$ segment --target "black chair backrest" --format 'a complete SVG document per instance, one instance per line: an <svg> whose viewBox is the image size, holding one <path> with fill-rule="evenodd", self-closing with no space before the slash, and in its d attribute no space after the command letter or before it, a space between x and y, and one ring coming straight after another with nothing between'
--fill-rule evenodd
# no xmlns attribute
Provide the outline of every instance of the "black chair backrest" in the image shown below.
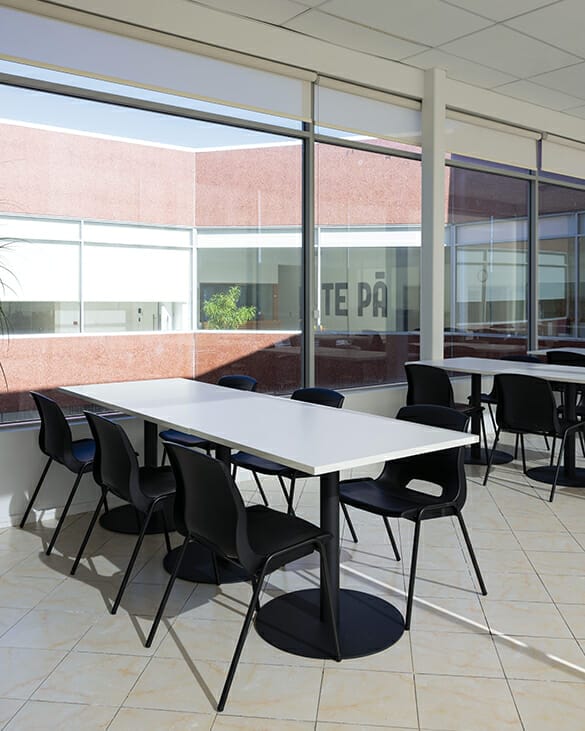
<svg viewBox="0 0 585 731"><path fill-rule="evenodd" d="M175 526L179 533L185 536L189 535L210 548L221 556L237 561L253 574L260 564L260 557L252 550L248 539L246 510L241 496L225 464L218 460L196 451L174 444L168 444L167 449L176 480L175 513Z"/></svg>
<svg viewBox="0 0 585 731"><path fill-rule="evenodd" d="M430 404L448 407L452 407L454 403L453 389L447 372L438 367L420 364L405 364L408 388L406 401L407 405L424 404Z"/></svg>
<svg viewBox="0 0 585 731"><path fill-rule="evenodd" d="M436 500L453 502L460 510L466 501L466 479L464 467L464 447L458 447L424 454L387 462L377 481L408 490L409 496L414 497L421 491L407 488L413 480L420 480L441 487L442 491ZM469 420L468 416L452 408L438 405L411 405L400 408L397 419L458 431L465 431Z"/></svg>
<svg viewBox="0 0 585 731"><path fill-rule="evenodd" d="M334 390L320 387L310 387L295 390L291 396L292 399L309 403L318 404L328 406L335 408L341 408L344 401L344 395Z"/></svg>
<svg viewBox="0 0 585 731"><path fill-rule="evenodd" d="M585 367L585 355L568 351L557 350L559 351L547 351L546 357L549 364Z"/></svg>
<svg viewBox="0 0 585 731"><path fill-rule="evenodd" d="M257 380L250 376L237 374L235 375L227 375L223 376L218 379L218 385L239 390L248 391L256 391L257 387Z"/></svg>
<svg viewBox="0 0 585 731"><path fill-rule="evenodd" d="M551 385L547 380L531 375L506 373L495 375L494 382L497 395L496 421L499 427L505 430L530 432L535 433L559 433L559 426L556 403Z"/></svg>
<svg viewBox="0 0 585 731"><path fill-rule="evenodd" d="M41 451L49 457L75 471L79 464L73 455L72 446L72 434L68 423L59 405L52 399L37 392L30 392L39 413L41 421L41 427L39 433L39 444Z"/></svg>
<svg viewBox="0 0 585 731"><path fill-rule="evenodd" d="M103 416L89 412L84 412L96 443L96 452L93 468L94 478L98 485L109 490L114 494L124 500L133 504L139 509L143 511L147 510L151 501L145 498L140 488L139 477L139 465L136 455L127 435L120 425Z"/></svg>

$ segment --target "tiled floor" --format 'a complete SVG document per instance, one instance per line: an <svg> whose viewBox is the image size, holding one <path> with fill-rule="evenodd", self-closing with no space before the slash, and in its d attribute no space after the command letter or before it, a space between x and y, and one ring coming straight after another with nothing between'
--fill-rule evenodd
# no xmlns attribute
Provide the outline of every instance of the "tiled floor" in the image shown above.
<svg viewBox="0 0 585 731"><path fill-rule="evenodd" d="M308 660L276 651L251 631L224 714L216 714L215 707L250 592L248 585L208 586L178 582L152 649L142 646L167 577L161 566L163 540L149 536L117 616L108 613L134 539L97 528L90 553L74 579L68 573L88 517L72 516L50 559L42 553L51 526L0 529L0 729L27 731L39 729L190 730L348 731L355 729L419 729L427 731L585 730L585 490L561 488L550 505L546 486L530 484L515 464L496 467L486 489L481 486L482 469L468 468L469 499L464 512L488 588L488 597L479 596L459 535L449 518L424 525L412 630L385 652L370 657L342 662ZM342 584L385 596L403 610L404 565L393 560L381 520L353 512L361 543L342 542ZM317 563L312 557L272 576L267 594L316 583ZM298 512L307 518L318 519L318 484L308 479L299 491ZM413 526L403 521L396 525L407 567ZM256 500L251 483L240 483L248 498ZM275 504L280 500L278 487L271 484L269 492ZM536 449L528 455L534 464L541 456Z"/></svg>

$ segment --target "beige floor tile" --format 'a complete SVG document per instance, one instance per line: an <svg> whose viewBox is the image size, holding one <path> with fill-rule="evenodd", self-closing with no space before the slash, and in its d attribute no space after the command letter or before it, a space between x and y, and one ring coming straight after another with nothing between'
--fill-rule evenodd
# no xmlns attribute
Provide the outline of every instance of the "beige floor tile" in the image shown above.
<svg viewBox="0 0 585 731"><path fill-rule="evenodd" d="M582 683L578 683L516 680L511 680L510 684L524 727L525 731L549 731L554 728L564 731L582 731L584 726L585 710L585 694Z"/></svg>
<svg viewBox="0 0 585 731"><path fill-rule="evenodd" d="M583 552L583 548L574 537L567 533L550 533L521 531L515 534L519 543L525 551L546 551L555 552L559 551L566 552Z"/></svg>
<svg viewBox="0 0 585 731"><path fill-rule="evenodd" d="M408 727L401 727L382 725L365 725L361 723L355 725L353 724L340 723L318 722L315 727L315 731L409 731Z"/></svg>
<svg viewBox="0 0 585 731"><path fill-rule="evenodd" d="M489 635L454 633L442 633L428 632L415 630L411 632L411 640L414 668L415 673L446 675L503 678L504 674L492 639Z"/></svg>
<svg viewBox="0 0 585 731"><path fill-rule="evenodd" d="M559 611L552 602L545 603L514 601L498 601L492 600L488 597L481 600L490 628L495 633L503 633L507 635L519 635L541 637L566 638L571 636L571 632Z"/></svg>
<svg viewBox="0 0 585 731"><path fill-rule="evenodd" d="M180 618L186 621L198 621L202 619L212 619L232 621L242 623L252 595L251 586L247 583L234 583L217 586L210 584L199 584L195 586L193 591L182 608Z"/></svg>
<svg viewBox="0 0 585 731"><path fill-rule="evenodd" d="M120 706L148 662L145 658L119 655L71 652L59 666L44 682L33 696L33 700L40 700L90 704L93 705Z"/></svg>
<svg viewBox="0 0 585 731"><path fill-rule="evenodd" d="M334 660L325 660L325 667L333 669L375 670L402 673L412 673L412 654L410 645L411 633L405 632L395 644L383 651L363 657L344 659L340 665Z"/></svg>
<svg viewBox="0 0 585 731"><path fill-rule="evenodd" d="M57 611L97 614L109 611L117 590L117 584L110 581L91 582L87 579L69 577L43 599L43 608L48 610Z"/></svg>
<svg viewBox="0 0 585 731"><path fill-rule="evenodd" d="M33 649L13 648L0 648L0 697L27 699L53 670L58 666L65 656L63 652Z"/></svg>
<svg viewBox="0 0 585 731"><path fill-rule="evenodd" d="M18 566L30 556L30 551L11 550L9 551L0 551L0 575L5 573Z"/></svg>
<svg viewBox="0 0 585 731"><path fill-rule="evenodd" d="M102 706L92 706L73 703L61 703L34 701L28 701L6 727L6 731L52 731L57 728L61 731L78 731L82 729L86 731L105 731L114 715L115 709Z"/></svg>
<svg viewBox="0 0 585 731"><path fill-rule="evenodd" d="M474 595L478 593L475 584L475 580L471 575L469 571L433 571L432 570L417 570L415 589L415 595L424 598L453 598L464 597L469 594Z"/></svg>
<svg viewBox="0 0 585 731"><path fill-rule="evenodd" d="M572 603L585 604L585 576L574 576L547 574L541 574L540 577L555 602L568 604Z"/></svg>
<svg viewBox="0 0 585 731"><path fill-rule="evenodd" d="M430 599L415 599L411 623L411 629L441 632L489 633L481 605L477 597L463 597L455 599L450 598Z"/></svg>
<svg viewBox="0 0 585 731"><path fill-rule="evenodd" d="M572 639L562 639L523 637L519 636L512 641L502 638L496 638L496 645L505 671L506 677L515 679L560 681L585 683L585 654L577 641ZM585 693L585 684L582 691Z"/></svg>
<svg viewBox="0 0 585 731"><path fill-rule="evenodd" d="M29 610L25 609L5 607L0 607L0 637L18 622Z"/></svg>
<svg viewBox="0 0 585 731"><path fill-rule="evenodd" d="M379 672L358 670L328 669L324 673L318 717L318 721L329 721L358 724L385 725L391 720L395 724L409 728L418 728L417 715L413 676L409 674Z"/></svg>
<svg viewBox="0 0 585 731"><path fill-rule="evenodd" d="M416 675L416 690L421 728L432 730L467 731L522 731L522 726L506 681L498 679L482 678L480 685L475 678L431 675Z"/></svg>
<svg viewBox="0 0 585 731"><path fill-rule="evenodd" d="M506 551L518 549L521 545L515 535L509 530L480 530L476 529L471 537L472 543L475 550L486 549L497 551Z"/></svg>
<svg viewBox="0 0 585 731"><path fill-rule="evenodd" d="M94 620L93 615L57 612L40 609L35 609L30 612L5 634L0 639L0 646L38 648L53 650L70 650L92 625Z"/></svg>
<svg viewBox="0 0 585 731"><path fill-rule="evenodd" d="M153 657L124 702L124 707L133 708L154 709L184 712L194 712L206 714L215 712L228 667L226 663L194 662L188 658L161 658Z"/></svg>
<svg viewBox="0 0 585 731"><path fill-rule="evenodd" d="M80 640L75 647L75 651L84 652L123 654L142 656L152 656L167 633L167 628L162 622L151 648L146 648L144 644L152 625L152 619L129 614L125 612L119 612L115 615L107 613L100 617Z"/></svg>
<svg viewBox="0 0 585 731"><path fill-rule="evenodd" d="M516 573L502 574L496 571L484 571L483 574L485 584L488 592L487 597L492 600L500 600L538 602L548 602L551 598L539 576L535 573Z"/></svg>
<svg viewBox="0 0 585 731"><path fill-rule="evenodd" d="M63 579L37 579L24 577L10 573L3 575L0 579L0 606L7 608L18 608L29 609L38 605L40 601L45 599L52 591L62 583Z"/></svg>
<svg viewBox="0 0 585 731"><path fill-rule="evenodd" d="M476 556L481 569L486 574L491 572L516 573L531 573L534 569L528 558L523 550L511 550L503 552L498 550L484 549L476 549Z"/></svg>
<svg viewBox="0 0 585 731"><path fill-rule="evenodd" d="M506 519L512 529L516 534L520 531L532 531L564 533L567 529L559 519L551 512L545 512L537 514L510 513L506 515Z"/></svg>
<svg viewBox="0 0 585 731"><path fill-rule="evenodd" d="M13 717L22 706L24 702L23 700L5 699L0 698L0 728L4 728L6 723Z"/></svg>
<svg viewBox="0 0 585 731"><path fill-rule="evenodd" d="M585 575L585 552L558 552L536 551L528 551L527 555L532 564L539 573L547 574L556 573L564 575L576 575L581 576Z"/></svg>
<svg viewBox="0 0 585 731"><path fill-rule="evenodd" d="M224 713L218 715L213 726L213 731L314 731L314 723L310 722L283 720L279 720L271 718L249 718L227 715Z"/></svg>
<svg viewBox="0 0 585 731"><path fill-rule="evenodd" d="M212 727L214 716L194 713L186 713L146 709L139 709L121 708L107 730L109 731L163 731L209 731Z"/></svg>
<svg viewBox="0 0 585 731"><path fill-rule="evenodd" d="M580 604L556 604L557 607L567 623L572 633L576 638L585 640L585 612L583 606Z"/></svg>

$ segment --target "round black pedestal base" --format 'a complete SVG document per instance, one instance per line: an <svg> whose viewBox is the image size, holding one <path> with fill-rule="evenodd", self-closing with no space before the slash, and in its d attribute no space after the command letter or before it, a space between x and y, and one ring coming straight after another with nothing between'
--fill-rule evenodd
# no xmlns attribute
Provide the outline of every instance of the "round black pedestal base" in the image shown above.
<svg viewBox="0 0 585 731"><path fill-rule="evenodd" d="M202 546L191 542L188 547L181 567L178 574L178 578L199 583L216 583L216 578L213 566L211 551ZM217 561L220 584L246 581L251 577L243 570L218 557ZM173 572L179 557L181 546L167 553L163 561L164 568L169 573Z"/></svg>
<svg viewBox="0 0 585 731"><path fill-rule="evenodd" d="M464 464L487 465L486 449L482 447L478 456L473 456L471 448L467 447L464 453ZM508 463L513 460L513 455L507 452L496 450L493 458L492 465L499 465Z"/></svg>
<svg viewBox="0 0 585 731"><path fill-rule="evenodd" d="M557 486L585 488L585 468L576 468L569 474L561 467L557 482ZM526 474L531 479L552 485L556 467L543 466L529 469Z"/></svg>
<svg viewBox="0 0 585 731"><path fill-rule="evenodd" d="M307 657L332 659L334 655L332 634L327 622L320 620L320 589L308 589L287 594L272 600L262 607L256 618L255 625L259 635L270 644L290 653ZM383 650L397 642L404 632L404 620L401 614L395 607L379 597L352 590L341 590L339 594L339 635L342 659L366 656Z"/></svg>
<svg viewBox="0 0 585 731"><path fill-rule="evenodd" d="M138 535L141 528L139 521L142 517L131 504L116 506L100 516L99 522L102 527L113 532ZM156 534L164 532L164 524L160 512L156 512L152 516L145 534ZM172 505L165 509L166 524L169 532L174 531L174 525Z"/></svg>

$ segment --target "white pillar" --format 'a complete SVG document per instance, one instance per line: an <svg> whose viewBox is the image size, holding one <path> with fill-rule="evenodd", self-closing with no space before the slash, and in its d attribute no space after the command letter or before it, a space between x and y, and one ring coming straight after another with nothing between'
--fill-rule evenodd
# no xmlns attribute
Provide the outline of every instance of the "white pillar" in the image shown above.
<svg viewBox="0 0 585 731"><path fill-rule="evenodd" d="M444 130L445 110L445 71L434 68L425 71L424 84L424 96L422 104L422 217L420 325L421 351L421 359L443 358L444 328L444 255L445 205L445 134Z"/></svg>

